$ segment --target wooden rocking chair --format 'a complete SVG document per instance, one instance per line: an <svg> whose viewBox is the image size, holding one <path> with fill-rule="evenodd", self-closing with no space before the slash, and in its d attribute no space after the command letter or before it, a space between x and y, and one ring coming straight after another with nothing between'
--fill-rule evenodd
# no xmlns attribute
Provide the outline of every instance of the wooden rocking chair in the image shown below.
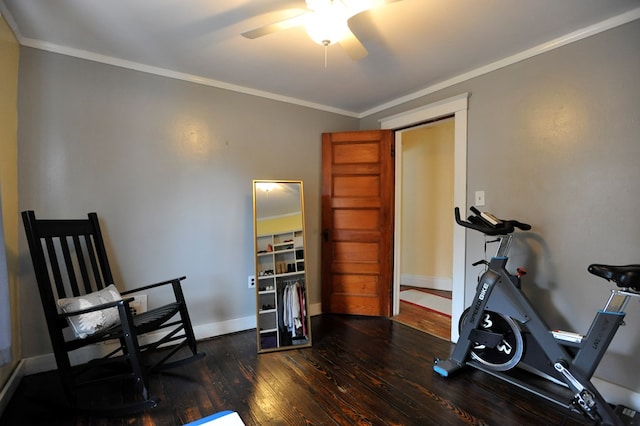
<svg viewBox="0 0 640 426"><path fill-rule="evenodd" d="M181 277L119 293L115 287L96 213L88 213L88 219L70 220L37 220L33 211L24 211L22 215L41 300L60 377L67 400L75 410L100 415L125 415L155 407L159 400L149 394L149 374L155 371L176 367L203 357L205 353L199 353L181 286ZM163 291L172 290L174 299L172 303L135 315L130 308L134 292ZM97 394L102 395L106 385L130 382L134 391L127 394L120 389L115 401L90 399L84 402L91 389L103 389ZM73 366L69 353L83 348L87 351L107 352L88 362ZM109 341L112 345L95 345ZM123 392L129 400L123 402Z"/></svg>

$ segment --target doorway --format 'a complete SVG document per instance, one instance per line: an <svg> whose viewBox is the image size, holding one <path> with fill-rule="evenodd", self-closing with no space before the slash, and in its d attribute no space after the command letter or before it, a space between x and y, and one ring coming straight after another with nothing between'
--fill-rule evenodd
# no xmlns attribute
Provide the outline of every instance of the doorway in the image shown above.
<svg viewBox="0 0 640 426"><path fill-rule="evenodd" d="M396 149L396 155L401 157L402 166L398 174L401 178L400 208L396 213L399 217L396 233L400 233L399 244L399 256L400 296L399 313L393 319L446 340L450 340L453 269L453 245L454 145L454 118L450 116L425 124L400 131L401 149Z"/></svg>
<svg viewBox="0 0 640 426"><path fill-rule="evenodd" d="M381 128L396 130L396 152L402 152L402 143L403 133L411 129L442 118L452 116L454 131L453 145L454 153L453 204L466 212L467 124L467 110L469 93L461 95L396 115L381 120ZM457 324L460 316L466 305L465 294L465 279L466 235L463 228L452 225L452 241L453 247L451 293L451 326L450 340L455 343L458 338ZM401 256L401 232L394 232L394 254L393 315L397 315L400 310ZM396 209L394 230L402 229L402 216L399 209L402 209L402 155L396 155L396 174L395 203Z"/></svg>

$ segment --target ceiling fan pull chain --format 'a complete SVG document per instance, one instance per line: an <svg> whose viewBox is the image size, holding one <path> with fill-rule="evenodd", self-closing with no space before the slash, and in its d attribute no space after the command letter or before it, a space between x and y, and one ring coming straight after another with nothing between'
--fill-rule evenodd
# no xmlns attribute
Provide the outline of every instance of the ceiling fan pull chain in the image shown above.
<svg viewBox="0 0 640 426"><path fill-rule="evenodd" d="M324 65L325 69L327 68L328 58L328 47L330 43L329 40L325 40L323 41L324 51Z"/></svg>
<svg viewBox="0 0 640 426"><path fill-rule="evenodd" d="M325 70L327 67L327 58L328 54L327 52L328 48L325 44L324 49L324 64Z"/></svg>

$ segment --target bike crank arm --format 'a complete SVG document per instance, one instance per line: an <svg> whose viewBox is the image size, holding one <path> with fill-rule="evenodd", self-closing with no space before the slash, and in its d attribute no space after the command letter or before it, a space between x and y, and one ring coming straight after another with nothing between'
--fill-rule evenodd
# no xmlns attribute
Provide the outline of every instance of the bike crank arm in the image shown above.
<svg viewBox="0 0 640 426"><path fill-rule="evenodd" d="M596 405L596 399L594 395L580 383L566 367L564 361L559 361L554 364L555 369L566 378L572 388L575 389L576 393L574 397L574 401L582 411L588 415L593 421L598 420L592 411Z"/></svg>

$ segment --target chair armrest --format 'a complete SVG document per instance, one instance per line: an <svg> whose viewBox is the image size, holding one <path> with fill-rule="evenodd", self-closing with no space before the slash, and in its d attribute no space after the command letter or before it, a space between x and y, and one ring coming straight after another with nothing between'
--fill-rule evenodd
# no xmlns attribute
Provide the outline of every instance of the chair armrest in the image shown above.
<svg viewBox="0 0 640 426"><path fill-rule="evenodd" d="M65 318L79 315L91 312L98 311L113 307L116 307L120 305L127 304L135 299L131 297L99 305L93 306L89 308L84 309L66 313L59 313L58 316L60 318Z"/></svg>
<svg viewBox="0 0 640 426"><path fill-rule="evenodd" d="M122 295L127 295L133 293L151 289L165 285L178 283L183 280L186 279L186 275L181 277L172 279L141 287L130 290L125 291L120 293Z"/></svg>

